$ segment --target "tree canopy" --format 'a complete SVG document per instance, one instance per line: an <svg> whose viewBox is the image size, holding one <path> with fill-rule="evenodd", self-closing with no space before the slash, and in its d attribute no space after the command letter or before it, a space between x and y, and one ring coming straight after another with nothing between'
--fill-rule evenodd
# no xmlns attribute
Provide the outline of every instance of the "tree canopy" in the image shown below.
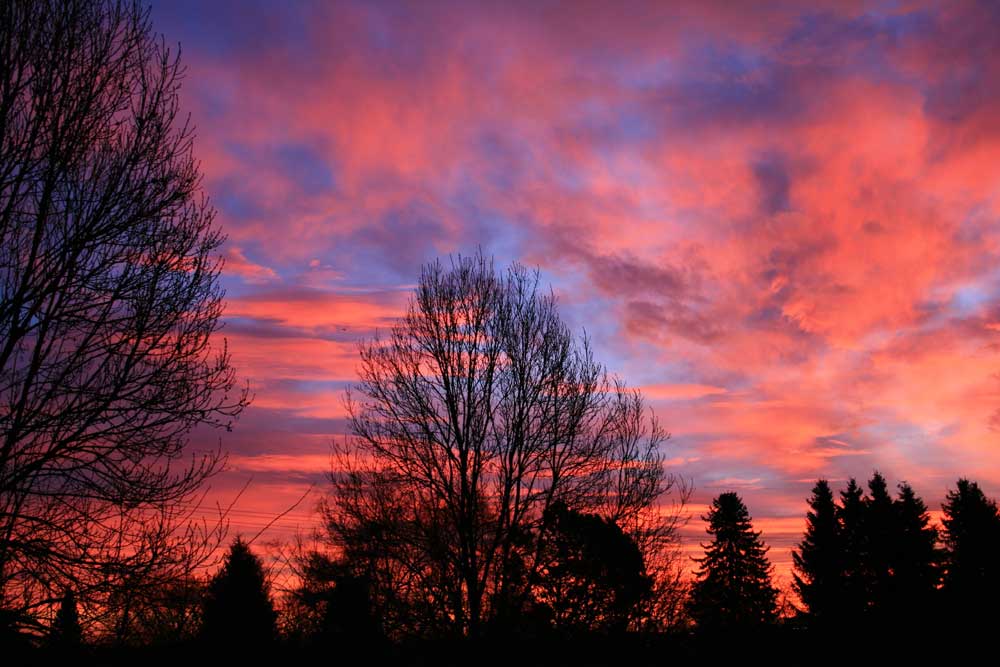
<svg viewBox="0 0 1000 667"><path fill-rule="evenodd" d="M347 396L353 437L341 451L326 512L329 536L353 561L369 563L376 598L393 601L389 624L424 631L476 635L499 609L522 609L532 597L531 583L544 563L545 545L555 527L552 509L557 504L604 518L629 534L646 554L672 543L674 521L651 508L678 482L664 471L660 447L667 437L637 391L630 390L595 361L586 338L576 338L559 317L555 296L539 291L538 275L517 264L497 272L491 259L479 254L426 265L404 318L387 334L361 344L360 382Z"/></svg>
<svg viewBox="0 0 1000 667"><path fill-rule="evenodd" d="M575 511L560 502L547 509L552 528L543 565L537 574L534 597L550 611L555 628L567 633L620 633L625 631L631 621L641 614L643 604L652 592L652 579L646 572L642 555L634 540L613 522L598 515Z"/></svg>
<svg viewBox="0 0 1000 667"><path fill-rule="evenodd" d="M178 57L152 32L146 8L123 0L12 1L0 3L0 292L0 598L31 624L70 587L91 621L120 629L134 597L190 570L214 548L218 534L185 520L190 503L206 478L220 468L221 454L214 450L189 458L188 436L197 425L227 427L247 402L248 394L237 386L228 351L217 337L224 294L219 281L222 235L201 189L192 129L179 113L179 88L183 73Z"/></svg>

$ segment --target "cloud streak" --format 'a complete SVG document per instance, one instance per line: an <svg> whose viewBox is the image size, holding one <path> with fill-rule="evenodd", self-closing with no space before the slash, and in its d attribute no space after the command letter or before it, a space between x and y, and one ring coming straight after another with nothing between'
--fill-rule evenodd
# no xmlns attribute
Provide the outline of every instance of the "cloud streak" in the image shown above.
<svg viewBox="0 0 1000 667"><path fill-rule="evenodd" d="M636 3L629 12L609 11L605 3L519 5L451 3L305 3L279 13L268 3L156 3L153 21L172 40L181 40L190 72L183 95L200 130L197 150L229 241L225 279L230 293L226 331L236 361L257 387L257 409L268 412L269 445L244 422L227 442L277 475L284 456L324 457L329 440L344 433L337 393L353 379L357 341L393 324L425 260L482 246L501 262L516 259L540 266L572 327L588 330L600 358L646 392L672 436L670 456L685 460L705 504L721 480L756 480L740 487L756 517L778 526L803 513L809 478L867 477L875 466L912 483L933 508L960 474L974 476L1000 496L1000 202L996 195L1000 157L1000 14L989 2L905 3L876 8L848 3L774 3L754 12L733 3ZM298 431L304 418L327 425L306 436Z"/></svg>

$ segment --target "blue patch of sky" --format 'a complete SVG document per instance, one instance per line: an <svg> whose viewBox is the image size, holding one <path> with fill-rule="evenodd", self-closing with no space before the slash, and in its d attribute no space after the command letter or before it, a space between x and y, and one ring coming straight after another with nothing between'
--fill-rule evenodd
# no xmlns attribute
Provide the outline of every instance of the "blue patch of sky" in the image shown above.
<svg viewBox="0 0 1000 667"><path fill-rule="evenodd" d="M656 92L651 101L660 103L665 116L664 122L681 129L714 124L720 121L741 122L774 118L781 119L801 112L801 101L796 98L796 89L791 80L791 70L785 65L756 50L703 41L691 45L686 54L687 69L677 79Z"/></svg>
<svg viewBox="0 0 1000 667"><path fill-rule="evenodd" d="M613 74L615 80L623 86L638 91L654 90L670 83L678 77L683 71L683 64L679 64L673 57L660 57L642 61L630 62L616 69Z"/></svg>
<svg viewBox="0 0 1000 667"><path fill-rule="evenodd" d="M266 382L270 385L282 388L284 390L309 394L334 391L341 391L347 388L353 384L353 380L307 380L292 378L282 378L269 378Z"/></svg>
<svg viewBox="0 0 1000 667"><path fill-rule="evenodd" d="M297 143L288 143L277 146L273 151L275 166L284 173L287 179L297 184L305 195L316 195L336 189L336 184L333 172L327 160L313 147L305 144Z"/></svg>
<svg viewBox="0 0 1000 667"><path fill-rule="evenodd" d="M490 188L503 192L516 192L532 174L534 146L525 138L510 132L503 132L498 128L490 126L483 128L472 137L472 149L481 160L482 167L479 171L469 170L462 173L459 184L460 191L467 192L472 189ZM479 179L487 182L480 184Z"/></svg>
<svg viewBox="0 0 1000 667"><path fill-rule="evenodd" d="M868 416L874 418L871 423L860 428L859 432L866 441L871 442L877 452L879 460L890 461L894 459L917 464L928 463L937 463L946 458L946 454L938 446L937 440L945 435L945 431L951 424L920 423L921 414L911 415L880 414ZM910 418L914 421L903 421Z"/></svg>
<svg viewBox="0 0 1000 667"><path fill-rule="evenodd" d="M937 29L934 14L925 9L901 12L898 3L891 2L869 7L867 13L847 16L830 12L808 12L801 15L795 26L785 37L776 50L780 53L803 47L818 54L813 66L849 69L852 74L862 74L875 81L920 85L921 80L918 74L908 74L894 65L893 52L909 41L918 41L932 37Z"/></svg>
<svg viewBox="0 0 1000 667"><path fill-rule="evenodd" d="M961 286L955 290L951 302L951 314L963 316L971 315L981 310L982 307L996 302L997 296L983 285L974 283Z"/></svg>
<svg viewBox="0 0 1000 667"><path fill-rule="evenodd" d="M236 177L230 177L225 179L214 181L211 185L212 204L221 211L226 218L246 221L263 219L267 213L266 207L246 190L246 184L242 182L238 183Z"/></svg>
<svg viewBox="0 0 1000 667"><path fill-rule="evenodd" d="M245 54L256 54L275 46L306 64L311 57L315 57L314 46L307 37L316 9L305 3L277 3L270 0L215 0L208 2L201 0L151 0L151 17L154 29L165 36L168 44L181 43L182 49L200 52L217 59L238 59Z"/></svg>
<svg viewBox="0 0 1000 667"><path fill-rule="evenodd" d="M521 258L525 253L525 243L531 243L518 221L501 212L488 209L483 204L486 200L482 198L475 184L470 183L451 199L456 215L464 221L462 245L465 253L471 254L478 247L491 254L499 265L506 265Z"/></svg>

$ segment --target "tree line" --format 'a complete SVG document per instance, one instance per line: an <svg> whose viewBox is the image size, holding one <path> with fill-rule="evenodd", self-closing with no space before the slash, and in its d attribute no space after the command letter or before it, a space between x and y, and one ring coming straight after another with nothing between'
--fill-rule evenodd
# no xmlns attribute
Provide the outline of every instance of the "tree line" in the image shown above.
<svg viewBox="0 0 1000 667"><path fill-rule="evenodd" d="M793 553L793 588L799 603L788 621L818 631L839 633L849 629L892 634L925 624L930 619L947 631L977 632L991 624L995 616L983 613L983 606L1000 593L1000 567L996 561L1000 539L1000 514L995 500L987 497L976 482L961 478L945 497L940 528L932 523L927 506L908 483L900 483L894 498L883 475L876 471L867 482L867 492L851 477L836 499L827 479L818 480L809 499L805 534ZM760 532L754 532L748 510L736 493L728 492L716 497L705 518L712 541L706 546L689 598L689 611L697 629L708 632L745 630L779 621L778 595Z"/></svg>
<svg viewBox="0 0 1000 667"><path fill-rule="evenodd" d="M827 480L818 481L809 500L806 535L794 555L794 588L801 598L808 622L823 629L849 625L872 624L902 628L911 627L917 618L935 618L948 625L970 629L992 622L992 616L980 613L984 602L996 599L1000 577L996 561L1000 539L1000 521L996 501L987 497L977 483L963 478L946 494L940 528L932 524L925 504L909 484L902 483L892 498L883 476L876 472L868 482L866 494L853 478L835 499ZM938 609L949 609L943 618Z"/></svg>
<svg viewBox="0 0 1000 667"><path fill-rule="evenodd" d="M1000 591L1000 571L995 560L1000 541L1000 509L975 482L960 478L943 503L940 528L932 524L926 505L906 482L891 496L885 478L876 471L867 482L867 492L852 478L836 497L827 480L818 480L808 501L805 533L793 553L793 588L797 600L783 615L761 531L754 530L749 510L736 492L716 496L704 518L710 539L683 600L683 612L673 626L655 632L739 635L781 625L840 635L849 630L892 636L932 620L945 631L983 632L993 621L981 608ZM202 586L196 611L182 638L212 646L273 647L279 640L299 646L384 646L418 636L430 640L436 634L422 626L399 627L395 599L380 596L369 563L352 562L349 552L296 551L298 583L279 600L271 589L266 566L245 541L235 539L220 570ZM552 509L554 556L534 582L532 597L517 619L495 618L488 630L508 639L624 638L629 630L640 633L644 628L629 623L640 615L654 587L637 544L614 521L559 505ZM57 647L80 646L83 636L72 592L68 590L53 621L48 642ZM437 638L458 637L438 627Z"/></svg>

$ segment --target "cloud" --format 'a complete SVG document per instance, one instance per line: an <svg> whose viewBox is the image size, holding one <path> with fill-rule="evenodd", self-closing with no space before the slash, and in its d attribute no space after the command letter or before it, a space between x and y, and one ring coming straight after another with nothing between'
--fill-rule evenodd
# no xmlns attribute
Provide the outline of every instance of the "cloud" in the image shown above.
<svg viewBox="0 0 1000 667"><path fill-rule="evenodd" d="M246 282L252 284L265 284L280 280L278 274L272 269L253 262L246 257L241 247L231 247L226 251L225 262L225 270L227 274L240 276Z"/></svg>
<svg viewBox="0 0 1000 667"><path fill-rule="evenodd" d="M996 198L1000 146L1000 14L989 2L917 3L872 6L868 3L637 3L630 12L610 11L606 3L520 5L452 3L413 6L340 2L275 11L271 4L191 6L158 2L152 18L171 40L182 40L189 73L183 94L197 124L205 182L228 236L226 329L236 365L259 386L257 407L269 423L242 421L227 441L241 455L281 446L304 456L323 455L327 433L301 432L304 419L344 432L335 397L355 374L357 343L401 315L423 261L483 247L502 263L516 258L540 267L573 330L588 333L598 358L644 392L672 434L667 453L697 485L696 502L708 502L712 480L760 480L744 488L754 516L784 535L771 556L784 560L813 477L867 477L874 466L911 481L933 507L958 475L976 475L991 494L1000 495L1000 381L1000 199Z"/></svg>

